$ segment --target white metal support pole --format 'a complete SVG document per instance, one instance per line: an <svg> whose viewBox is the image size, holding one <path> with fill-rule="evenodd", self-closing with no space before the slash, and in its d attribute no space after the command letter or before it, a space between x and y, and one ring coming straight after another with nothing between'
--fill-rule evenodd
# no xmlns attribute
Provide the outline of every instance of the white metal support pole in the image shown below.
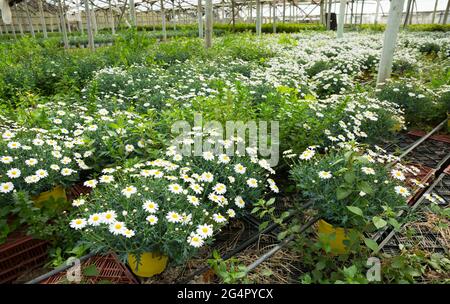
<svg viewBox="0 0 450 304"><path fill-rule="evenodd" d="M198 0L197 10L198 24L198 28L199 38L203 38L203 15L202 10L203 12L202 5L202 0Z"/></svg>
<svg viewBox="0 0 450 304"><path fill-rule="evenodd" d="M79 30L80 30L82 35L84 35L84 30L83 26L82 13L80 9L80 2L78 1L76 2L77 6L77 15Z"/></svg>
<svg viewBox="0 0 450 304"><path fill-rule="evenodd" d="M339 17L337 33L337 38L342 38L343 36L344 30L345 14L346 4L346 0L340 0L340 4Z"/></svg>
<svg viewBox="0 0 450 304"><path fill-rule="evenodd" d="M60 23L63 35L64 46L67 50L69 47L69 46L67 34L67 30L65 20L65 16L62 4L62 0L57 1L59 2L60 18Z"/></svg>
<svg viewBox="0 0 450 304"><path fill-rule="evenodd" d="M130 9L130 13L131 25L134 27L136 27L137 23L136 22L136 17L135 4L134 0L129 0Z"/></svg>
<svg viewBox="0 0 450 304"><path fill-rule="evenodd" d="M29 28L33 37L35 37L35 33L33 24L29 10L28 3L28 1L26 1L24 7L25 5L25 9L29 25Z"/></svg>
<svg viewBox="0 0 450 304"><path fill-rule="evenodd" d="M273 17L273 33L276 33L277 19L276 11L277 5L276 7L277 3L275 2L278 0L274 0L272 4L273 14L272 13Z"/></svg>
<svg viewBox="0 0 450 304"><path fill-rule="evenodd" d="M262 25L261 20L261 0L256 0L256 34L259 36L261 36L261 29Z"/></svg>
<svg viewBox="0 0 450 304"><path fill-rule="evenodd" d="M109 7L110 19L111 19L110 22L111 29L112 35L115 35L115 27L114 14L112 8L111 0L108 0Z"/></svg>
<svg viewBox="0 0 450 304"><path fill-rule="evenodd" d="M96 36L98 33L98 28L97 24L96 11L94 7L93 8L91 11L90 9L92 20L93 29Z"/></svg>
<svg viewBox="0 0 450 304"><path fill-rule="evenodd" d="M374 23L377 24L378 24L378 20L380 5L380 0L377 0L376 7L375 18Z"/></svg>
<svg viewBox="0 0 450 304"><path fill-rule="evenodd" d="M435 0L435 3L433 12L432 19L431 23L434 24L435 20L436 12L437 11L437 7L439 0Z"/></svg>
<svg viewBox="0 0 450 304"><path fill-rule="evenodd" d="M205 11L206 16L205 41L205 46L209 49L212 45L212 41L213 21L213 11L212 0L206 0Z"/></svg>
<svg viewBox="0 0 450 304"><path fill-rule="evenodd" d="M44 38L48 38L46 23L44 14L42 0L38 0L39 11L40 15L40 20L44 37Z"/></svg>
<svg viewBox="0 0 450 304"><path fill-rule="evenodd" d="M16 3L14 6L14 11L16 15L16 19L18 22L19 29L21 36L24 36L24 32L22 24L22 14L19 14L18 8L18 4Z"/></svg>
<svg viewBox="0 0 450 304"><path fill-rule="evenodd" d="M377 85L383 84L390 76L392 68L393 57L396 45L398 33L399 31L402 18L404 4L404 0L391 0L387 26L385 31L383 47L378 71L377 81Z"/></svg>
<svg viewBox="0 0 450 304"><path fill-rule="evenodd" d="M86 16L86 20L87 24L86 24L88 36L88 41L89 47L93 52L95 49L94 40L92 26L91 21L92 21L91 17L91 13L89 5L89 0L84 0L85 10Z"/></svg>
<svg viewBox="0 0 450 304"><path fill-rule="evenodd" d="M332 0L328 0L327 18L326 26L328 31L329 30L331 29L331 12L332 4Z"/></svg>
<svg viewBox="0 0 450 304"><path fill-rule="evenodd" d="M161 14L162 23L162 27L163 41L166 41L167 39L166 22L165 10L163 2L163 0L160 0Z"/></svg>
<svg viewBox="0 0 450 304"><path fill-rule="evenodd" d="M176 26L175 13L175 2L176 1L172 0L172 17L171 19L173 27L173 30L176 30Z"/></svg>
<svg viewBox="0 0 450 304"><path fill-rule="evenodd" d="M442 24L445 24L443 25L447 24L448 17L450 9L450 0L448 0L444 16Z"/></svg>

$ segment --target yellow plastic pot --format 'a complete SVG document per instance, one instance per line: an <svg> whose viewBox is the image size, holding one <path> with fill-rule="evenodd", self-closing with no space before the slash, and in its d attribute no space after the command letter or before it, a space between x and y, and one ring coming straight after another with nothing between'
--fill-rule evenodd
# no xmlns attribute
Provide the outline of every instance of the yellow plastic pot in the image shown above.
<svg viewBox="0 0 450 304"><path fill-rule="evenodd" d="M151 277L158 274L162 273L165 269L167 265L168 261L168 257L160 254L148 252L141 254L139 264L138 266L136 256L132 254L128 254L128 263L130 267L134 274L141 277Z"/></svg>
<svg viewBox="0 0 450 304"><path fill-rule="evenodd" d="M335 227L327 222L323 220L318 220L318 233L321 234L326 235L332 238L331 235L335 234L335 238L328 241L328 243L334 253L343 254L348 253L349 250L343 242L350 240L348 236L350 230L338 227Z"/></svg>
<svg viewBox="0 0 450 304"><path fill-rule="evenodd" d="M41 207L45 201L49 201L52 197L55 200L61 199L67 200L66 192L64 187L60 185L58 185L51 190L44 192L43 192L38 195L33 197L32 199L37 207Z"/></svg>

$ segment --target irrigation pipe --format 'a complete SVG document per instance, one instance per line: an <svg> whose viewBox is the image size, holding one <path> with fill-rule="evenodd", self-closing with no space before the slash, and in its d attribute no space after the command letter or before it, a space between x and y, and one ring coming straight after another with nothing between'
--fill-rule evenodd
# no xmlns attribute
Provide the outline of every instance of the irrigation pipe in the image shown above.
<svg viewBox="0 0 450 304"><path fill-rule="evenodd" d="M229 259L249 246L253 243L257 241L261 235L270 233L274 230L279 226L277 223L272 223L263 230L256 233L244 242L229 252L225 254L222 258L224 261ZM180 281L176 283L184 284L188 283L191 279L207 271L211 267L205 266L195 271L186 278ZM301 209L305 209L311 206L314 202L310 201L302 205ZM286 220L288 220L294 216L292 215Z"/></svg>
<svg viewBox="0 0 450 304"><path fill-rule="evenodd" d="M36 284L50 277L67 269L73 266L71 263L67 263L51 271L36 278L25 283L26 284ZM79 258L80 263L83 262L96 254L93 253L90 253L86 255Z"/></svg>
<svg viewBox="0 0 450 304"><path fill-rule="evenodd" d="M426 140L436 132L438 131L447 123L448 119L446 119L443 121L431 131L424 136L418 140L413 144L397 158L400 160L401 159L409 153Z"/></svg>
<svg viewBox="0 0 450 304"><path fill-rule="evenodd" d="M292 235L282 241L274 247L251 264L246 268L246 274L248 274L262 263L271 257L277 252L293 240L295 239L296 235ZM315 217L301 227L298 233L299 234L303 233L305 231L321 218L319 217Z"/></svg>

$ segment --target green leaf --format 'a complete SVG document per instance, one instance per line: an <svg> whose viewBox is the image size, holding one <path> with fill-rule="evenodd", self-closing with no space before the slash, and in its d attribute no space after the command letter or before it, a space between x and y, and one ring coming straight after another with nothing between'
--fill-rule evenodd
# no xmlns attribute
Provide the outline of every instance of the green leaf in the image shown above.
<svg viewBox="0 0 450 304"><path fill-rule="evenodd" d="M344 179L347 183L352 184L354 183L356 177L355 176L354 172L350 171L347 171L344 175Z"/></svg>
<svg viewBox="0 0 450 304"><path fill-rule="evenodd" d="M283 240L285 237L286 239L286 237L288 233L288 231L283 231L279 233L277 237L279 241L280 240Z"/></svg>
<svg viewBox="0 0 450 304"><path fill-rule="evenodd" d="M263 230L268 226L269 222L267 221L263 222L259 225L259 230L261 231Z"/></svg>
<svg viewBox="0 0 450 304"><path fill-rule="evenodd" d="M352 192L352 190L344 187L338 187L336 191L337 200L342 200L348 197Z"/></svg>
<svg viewBox="0 0 450 304"><path fill-rule="evenodd" d="M363 216L363 212L359 207L353 206L346 206L347 209L353 213L360 216Z"/></svg>
<svg viewBox="0 0 450 304"><path fill-rule="evenodd" d="M381 217L375 216L372 219L372 221L377 229L380 229L386 226L387 224L387 222L383 219Z"/></svg>
<svg viewBox="0 0 450 304"><path fill-rule="evenodd" d="M100 274L96 266L94 265L90 265L83 269L83 275L86 276L91 277L98 276Z"/></svg>
<svg viewBox="0 0 450 304"><path fill-rule="evenodd" d="M272 198L268 200L266 204L268 206L272 205L275 201L275 198Z"/></svg>
<svg viewBox="0 0 450 304"><path fill-rule="evenodd" d="M358 190L365 192L365 193L371 195L369 194L373 194L373 190L369 183L365 181L362 181L358 183Z"/></svg>
<svg viewBox="0 0 450 304"><path fill-rule="evenodd" d="M378 244L373 240L369 238L365 238L364 241L367 247L373 251L373 252L377 252L378 250Z"/></svg>

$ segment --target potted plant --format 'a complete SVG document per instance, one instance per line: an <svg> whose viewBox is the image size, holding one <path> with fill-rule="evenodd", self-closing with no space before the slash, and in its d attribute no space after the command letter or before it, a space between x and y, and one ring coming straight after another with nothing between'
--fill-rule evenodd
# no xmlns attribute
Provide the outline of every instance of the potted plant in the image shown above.
<svg viewBox="0 0 450 304"><path fill-rule="evenodd" d="M395 218L398 211L407 206L406 201L411 192L402 183L406 176L399 168L390 169L386 164L393 160L391 156L354 146L350 146L341 150L334 150L325 155L317 155L314 148L309 148L300 155L300 160L295 162L291 170L291 176L298 188L302 191L302 195L314 201L314 207L321 218L318 224L319 235L329 237L327 243L334 253L346 253L352 246L350 240L351 236L382 228L388 224L397 225ZM355 236L352 241L357 241Z"/></svg>
<svg viewBox="0 0 450 304"><path fill-rule="evenodd" d="M254 156L228 156L224 154L215 154L210 151L203 152L203 156L182 156L175 147L170 147L166 153L166 159L159 159L135 164L127 169L122 167L105 169L102 176L90 183L95 186L92 193L81 201L74 202L80 208L71 223L71 227L82 232L83 239L95 251L112 251L118 253L123 259L127 259L132 271L139 276L149 277L162 272L168 261L177 264L182 263L195 254L200 247L211 243L214 235L232 218L238 215L247 205L260 199L270 189L278 191L274 182L267 176L273 171L264 161L260 161Z"/></svg>
<svg viewBox="0 0 450 304"><path fill-rule="evenodd" d="M27 129L22 127L18 127L13 129L0 129L2 137L0 140L0 173L0 202L7 204L12 203L11 194L17 190L22 190L27 191L39 207L43 202L51 199L55 200L62 199L66 200L65 187L75 182L78 178L79 162L83 160L74 156L71 150L74 144L71 138L64 138L50 134L47 130L41 129Z"/></svg>

